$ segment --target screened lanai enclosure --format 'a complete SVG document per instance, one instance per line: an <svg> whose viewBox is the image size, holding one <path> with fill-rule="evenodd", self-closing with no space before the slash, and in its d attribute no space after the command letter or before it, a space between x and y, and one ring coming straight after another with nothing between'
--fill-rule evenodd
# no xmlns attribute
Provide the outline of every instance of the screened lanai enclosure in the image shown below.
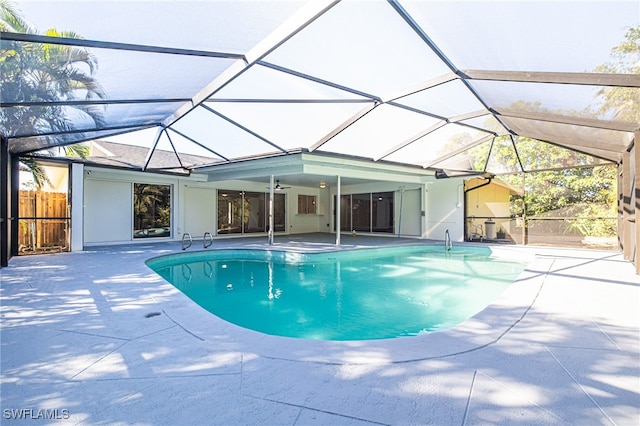
<svg viewBox="0 0 640 426"><path fill-rule="evenodd" d="M402 234L413 225L421 237L436 238L446 226L429 225L440 206L436 195L449 196L462 212L460 239L489 238L527 244L539 232L556 235L607 234L638 266L635 242L640 236L635 224L639 159L634 143L640 134L640 6L637 1L309 1L30 1L2 2L0 131L2 135L2 263L17 251L21 222L53 219L19 212L20 170L33 173L34 158L64 165L84 179L70 177L68 210L60 213L67 233L73 226L73 198L84 223L84 239L96 232L87 226L89 214L102 209L86 203L101 190L106 198L118 186L96 178L104 168L126 173L147 173L131 178L130 195L151 176L200 177L199 182L219 183L210 201L193 204L213 212L216 235L255 232L289 232L293 222L287 215L320 215L313 230ZM192 210L172 204L178 200L200 200L197 192L170 187L163 200L186 221ZM274 196L280 186L315 189L297 191L290 202ZM162 236L177 239L184 230L168 221ZM402 209L412 208L418 213L401 224ZM477 194L491 187L500 188L484 199ZM144 237L144 230L132 229L128 238ZM125 213L122 220L136 221L134 213ZM494 230L509 233L501 239ZM316 191L329 186L328 195Z"/></svg>

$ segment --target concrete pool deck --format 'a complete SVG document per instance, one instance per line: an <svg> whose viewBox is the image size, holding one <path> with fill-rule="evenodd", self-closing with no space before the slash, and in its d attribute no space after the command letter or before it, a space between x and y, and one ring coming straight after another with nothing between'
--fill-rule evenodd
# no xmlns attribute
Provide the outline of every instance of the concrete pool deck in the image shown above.
<svg viewBox="0 0 640 426"><path fill-rule="evenodd" d="M180 252L179 242L97 247L81 252L16 257L0 271L1 331L1 424L83 424L332 425L417 424L462 425L484 424L637 425L640 418L640 277L619 252L504 246L490 246L495 250L529 259L529 266L500 298L476 316L450 330L408 338L357 342L311 341L270 336L237 327L206 312L147 267L143 261L155 256ZM277 236L275 246L267 246L266 238L220 239L209 249L235 247L286 249L303 251L335 250L330 236ZM342 236L342 248L425 243L421 240ZM202 249L196 241L191 250Z"/></svg>

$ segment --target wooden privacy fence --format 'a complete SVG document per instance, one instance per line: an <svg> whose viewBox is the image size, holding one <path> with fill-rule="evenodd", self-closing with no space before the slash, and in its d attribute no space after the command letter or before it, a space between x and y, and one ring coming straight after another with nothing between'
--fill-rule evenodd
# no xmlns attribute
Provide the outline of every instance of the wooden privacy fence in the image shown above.
<svg viewBox="0 0 640 426"><path fill-rule="evenodd" d="M19 231L18 240L20 253L38 252L54 250L61 251L69 251L69 207L67 201L67 193L49 192L38 190L20 190L19 195Z"/></svg>

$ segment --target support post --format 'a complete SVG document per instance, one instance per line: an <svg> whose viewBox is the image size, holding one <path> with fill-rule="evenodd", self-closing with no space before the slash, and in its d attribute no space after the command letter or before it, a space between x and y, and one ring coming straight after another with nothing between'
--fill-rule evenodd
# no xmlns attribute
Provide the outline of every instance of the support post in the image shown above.
<svg viewBox="0 0 640 426"><path fill-rule="evenodd" d="M619 177L619 221L621 222L618 227L619 231L619 243L623 253L624 258L628 260L632 260L633 249L632 236L633 225L632 220L633 219L631 202L632 194L631 195L632 188L631 181L632 183L631 155L630 151L623 154L623 160L619 170L621 171Z"/></svg>
<svg viewBox="0 0 640 426"><path fill-rule="evenodd" d="M0 146L0 234L0 267L6 267L8 264L11 242L10 236L9 203L9 195L11 187L10 180L11 176L10 172L9 159L8 142L5 137L1 137Z"/></svg>
<svg viewBox="0 0 640 426"><path fill-rule="evenodd" d="M71 236L70 241L71 247L71 251L82 251L84 242L83 230L84 228L83 220L84 190L84 165L81 163L72 163L70 166L71 198L71 217L70 221L71 231Z"/></svg>
<svg viewBox="0 0 640 426"><path fill-rule="evenodd" d="M633 205L633 226L634 230L633 253L632 257L636 268L636 274L640 274L640 252L638 249L638 243L640 240L640 226L638 226L637 220L638 212L640 212L640 146L637 146L640 141L640 131L636 131L634 137L634 147L632 152L634 157L633 165L634 187L633 196L634 200Z"/></svg>
<svg viewBox="0 0 640 426"><path fill-rule="evenodd" d="M522 203L522 244L527 246L528 242L527 240L528 238L528 232L527 227L528 227L526 211L526 173L522 172L522 188L523 192Z"/></svg>
<svg viewBox="0 0 640 426"><path fill-rule="evenodd" d="M270 175L269 195L269 219L268 242L269 246L274 244L274 179L274 175Z"/></svg>
<svg viewBox="0 0 640 426"><path fill-rule="evenodd" d="M337 175L336 204L336 241L335 245L340 247L341 225L341 177Z"/></svg>
<svg viewBox="0 0 640 426"><path fill-rule="evenodd" d="M18 255L19 223L19 201L20 181L19 177L20 173L20 158L16 155L9 155L9 162L10 173L9 186L9 232L10 230L9 245L9 258Z"/></svg>

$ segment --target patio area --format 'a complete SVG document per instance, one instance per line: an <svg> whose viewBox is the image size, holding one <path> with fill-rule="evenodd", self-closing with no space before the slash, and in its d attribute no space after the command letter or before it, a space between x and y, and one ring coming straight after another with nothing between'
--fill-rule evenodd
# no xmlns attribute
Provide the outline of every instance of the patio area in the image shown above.
<svg viewBox="0 0 640 426"><path fill-rule="evenodd" d="M1 272L1 407L3 424L33 424L34 419L57 424L359 425L390 424L472 425L477 424L636 425L640 416L640 280L633 265L616 252L493 245L493 250L531 261L526 269L501 297L476 316L453 329L409 338L359 342L311 341L270 336L237 327L205 311L148 268L143 261L155 256L182 251L179 242L94 247L82 252L14 257ZM211 248L244 247L295 251L336 250L332 234L279 236L271 248L265 238L217 239ZM341 249L400 244L425 244L424 240L356 236L343 236ZM196 241L190 251L201 249Z"/></svg>

